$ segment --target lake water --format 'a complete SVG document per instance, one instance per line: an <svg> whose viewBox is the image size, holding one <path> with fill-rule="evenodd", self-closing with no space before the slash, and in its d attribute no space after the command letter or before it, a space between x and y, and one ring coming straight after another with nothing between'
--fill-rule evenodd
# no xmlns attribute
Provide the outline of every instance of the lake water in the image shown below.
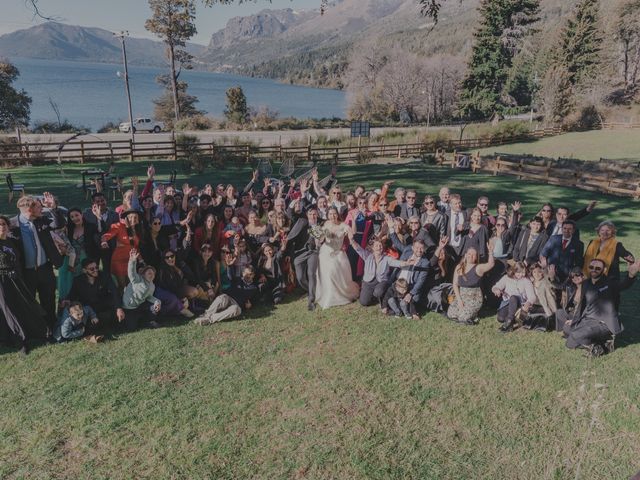
<svg viewBox="0 0 640 480"><path fill-rule="evenodd" d="M122 65L14 58L10 60L20 69L20 76L15 84L26 91L32 97L31 122L56 120L56 116L50 104L49 98L57 104L62 118L67 119L73 124L86 126L95 131L109 121L116 122L126 120L128 116L124 82L116 73L123 70ZM316 118L345 117L346 103L345 93L341 91L294 86L270 80L207 72L183 71L180 77L189 83L188 92L199 99L198 108L216 117L222 117L226 99L225 92L229 87L240 85L244 90L249 106L267 106L278 111L281 117ZM156 76L164 72L159 68L134 66L129 68L130 86L134 117L153 115L152 99L162 94L162 89L155 81Z"/></svg>

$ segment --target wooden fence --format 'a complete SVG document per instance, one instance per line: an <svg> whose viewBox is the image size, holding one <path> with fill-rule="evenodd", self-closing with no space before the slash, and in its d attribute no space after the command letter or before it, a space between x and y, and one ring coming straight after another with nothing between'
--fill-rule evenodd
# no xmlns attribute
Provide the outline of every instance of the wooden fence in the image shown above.
<svg viewBox="0 0 640 480"><path fill-rule="evenodd" d="M421 143L387 144L383 143L373 145L361 143L349 146L326 146L322 145L290 146L276 145L272 146L238 145L220 145L213 142L186 142L176 139L154 141L150 140L132 142L128 140L103 141L97 140L74 140L67 143L42 142L26 143L8 143L0 144L0 164L13 165L53 162L74 162L85 163L126 158L131 160L156 158L173 159L183 158L192 153L206 156L214 160L218 158L248 162L252 159L265 157L278 161L293 157L310 161L329 161L333 162L354 161L366 161L373 158L388 157L398 158L422 155L434 152L437 148L452 149L473 149L484 148L561 134L562 130L557 127L537 130L528 134L512 136L496 136L484 138L453 140Z"/></svg>
<svg viewBox="0 0 640 480"><path fill-rule="evenodd" d="M496 154L491 157L482 157L478 152L471 154L454 151L450 158L444 151L440 150L436 155L437 164L456 168L459 164L461 157L465 155L469 156L469 170L474 173L481 172L490 173L495 176L500 175L509 175L522 179L536 181L554 185L576 187L581 189L619 196L624 196L640 199L640 164L637 160L626 163L624 167L626 171L622 172L616 167L609 169L603 164L610 161L603 159L599 162L591 162L572 159L562 159L542 158ZM622 163L613 161L618 165Z"/></svg>

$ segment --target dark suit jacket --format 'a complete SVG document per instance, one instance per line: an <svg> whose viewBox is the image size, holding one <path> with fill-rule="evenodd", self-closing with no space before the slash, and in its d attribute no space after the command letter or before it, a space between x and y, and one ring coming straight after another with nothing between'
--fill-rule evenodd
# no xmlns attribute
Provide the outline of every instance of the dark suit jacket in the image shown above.
<svg viewBox="0 0 640 480"><path fill-rule="evenodd" d="M582 267L584 251L584 244L574 235L570 242L564 250L562 248L562 235L552 235L541 251L541 256L547 257L547 263L556 266L556 271L565 279L572 267L577 266Z"/></svg>
<svg viewBox="0 0 640 480"><path fill-rule="evenodd" d="M307 219L300 217L295 223L287 235L287 242L293 245L291 247L294 257L298 256L303 253L317 250L315 239L309 234L310 227Z"/></svg>
<svg viewBox="0 0 640 480"><path fill-rule="evenodd" d="M410 273L409 280L410 288L409 292L412 296L414 301L418 303L423 295L427 293L422 291L428 277L430 266L430 262L426 257L422 257L418 263L409 267L404 267L404 269L409 269ZM410 258L413 253L410 249L406 249L401 255L400 260L406 260ZM391 278L394 282L398 277L401 270L400 268L395 268L395 270L392 274Z"/></svg>
<svg viewBox="0 0 640 480"><path fill-rule="evenodd" d="M400 207L400 212L398 216L406 221L409 217L414 215L420 217L420 208L418 204L417 203L412 207L413 211L413 213L409 213L408 210L408 205L407 203L403 203Z"/></svg>
<svg viewBox="0 0 640 480"><path fill-rule="evenodd" d="M525 262L530 265L538 261L543 248L547 242L549 238L545 231L541 232L533 243L530 249L527 251L528 242L530 237L531 231L529 228L523 228L520 232L513 247L512 256L513 260L520 262Z"/></svg>
<svg viewBox="0 0 640 480"><path fill-rule="evenodd" d="M40 217L33 221L38 237L48 261L51 262L54 267L59 268L63 262L63 258L56 246L51 235L52 231L49 221L46 217ZM19 216L17 216L12 223L12 235L17 239L17 244L21 250L21 258L24 259L23 248L20 226L19 225Z"/></svg>

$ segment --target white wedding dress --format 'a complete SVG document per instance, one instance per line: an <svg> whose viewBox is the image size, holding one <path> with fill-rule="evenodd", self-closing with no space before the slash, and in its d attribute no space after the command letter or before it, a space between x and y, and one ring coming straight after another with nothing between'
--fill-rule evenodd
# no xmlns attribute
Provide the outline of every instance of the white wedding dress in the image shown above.
<svg viewBox="0 0 640 480"><path fill-rule="evenodd" d="M351 303L359 297L359 287L357 283L353 282L350 264L347 255L342 249L345 237L349 228L345 223L337 225L326 223L323 229L325 240L319 250L316 292L316 301L322 309Z"/></svg>

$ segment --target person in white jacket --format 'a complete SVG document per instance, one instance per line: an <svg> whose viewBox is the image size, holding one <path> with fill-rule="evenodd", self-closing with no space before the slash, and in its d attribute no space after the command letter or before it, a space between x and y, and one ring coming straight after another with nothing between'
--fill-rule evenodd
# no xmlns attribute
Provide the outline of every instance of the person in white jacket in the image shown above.
<svg viewBox="0 0 640 480"><path fill-rule="evenodd" d="M513 331L516 314L520 308L526 314L536 302L537 297L533 284L526 274L526 266L521 262L517 262L512 266L508 267L506 273L493 287L492 292L498 297L502 299L497 314L497 319L501 324L500 331L504 333Z"/></svg>

